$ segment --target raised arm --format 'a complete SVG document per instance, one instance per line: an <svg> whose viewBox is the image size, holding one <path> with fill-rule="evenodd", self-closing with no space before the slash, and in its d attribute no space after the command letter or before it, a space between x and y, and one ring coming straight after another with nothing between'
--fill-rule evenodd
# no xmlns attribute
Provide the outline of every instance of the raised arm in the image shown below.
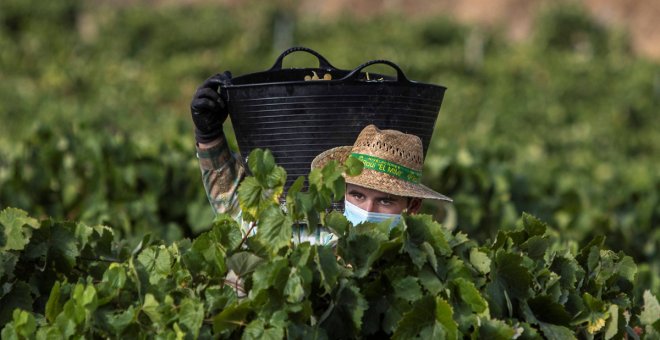
<svg viewBox="0 0 660 340"><path fill-rule="evenodd" d="M195 134L197 154L202 175L203 184L208 198L215 213L228 213L240 223L241 219L241 213L238 201L237 188L246 173L239 155L231 152L222 129L222 125L228 115L226 106L220 93L220 85L230 80L232 75L228 72L217 74L209 78L198 87L191 101L191 114L195 127Z"/></svg>

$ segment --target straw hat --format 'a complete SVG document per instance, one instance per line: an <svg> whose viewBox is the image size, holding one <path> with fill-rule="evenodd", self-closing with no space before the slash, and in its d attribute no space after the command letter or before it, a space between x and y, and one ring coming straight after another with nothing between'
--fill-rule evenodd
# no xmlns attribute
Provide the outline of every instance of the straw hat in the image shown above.
<svg viewBox="0 0 660 340"><path fill-rule="evenodd" d="M394 130L380 130L374 125L369 125L361 131L353 146L341 146L326 151L318 155L312 162L312 168L320 168L332 160L336 160L343 164L349 156L362 160L364 166L363 170L359 176L345 176L345 182L399 196L433 199L447 201L453 201L448 197L436 192L420 183L423 166L423 149L421 139L414 135Z"/></svg>

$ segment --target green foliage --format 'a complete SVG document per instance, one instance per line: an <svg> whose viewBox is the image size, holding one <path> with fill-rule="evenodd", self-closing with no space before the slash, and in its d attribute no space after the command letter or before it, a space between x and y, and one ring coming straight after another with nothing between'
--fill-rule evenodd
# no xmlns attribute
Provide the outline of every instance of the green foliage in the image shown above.
<svg viewBox="0 0 660 340"><path fill-rule="evenodd" d="M573 51L578 53L595 54L600 54L607 53L608 34L607 29L588 14L585 9L576 4L564 5L551 7L542 12L537 20L536 41L544 51Z"/></svg>
<svg viewBox="0 0 660 340"><path fill-rule="evenodd" d="M358 20L345 15L337 21L327 21L272 4L250 4L233 8L208 5L147 8L142 6L88 6L77 0L68 0L46 5L34 0L25 1L9 0L0 4L0 44L13 47L0 50L3 77L0 90L0 172L0 202L42 216L108 225L122 238L139 239L145 231L169 241L206 231L212 217L202 191L192 183L197 176L188 110L190 94L204 78L228 68L236 75L267 69L286 46L279 46L273 33L284 12L294 16L290 44L314 47L339 68L352 68L370 59L389 59L399 64L410 79L441 84L449 87L437 123L437 132L428 152L423 182L455 199L456 226L481 242L494 238L502 225L513 225L522 212L529 212L555 225L566 239L581 244L603 233L610 248L626 251L639 265L640 277L656 294L660 292L658 253L660 248L658 155L660 142L655 112L660 103L658 64L631 55L625 34L601 25L578 6L553 5L539 15L534 24L534 34L529 44L507 44L499 33L461 25L443 16L414 20L391 14ZM308 66L317 60L301 53L287 57L287 66ZM312 210L307 205L300 212L303 216ZM425 211L437 213L430 204Z"/></svg>
<svg viewBox="0 0 660 340"><path fill-rule="evenodd" d="M240 206L247 221L254 221L258 218L257 211L264 211L265 208L279 203L278 199L282 192L284 183L286 179L286 173L283 168L275 165L275 161L272 153L268 150L254 150L250 155L248 162L248 166L251 173L259 174L244 180L238 192ZM261 220L265 220L262 215Z"/></svg>
<svg viewBox="0 0 660 340"><path fill-rule="evenodd" d="M219 278L229 269L248 278L268 256L292 256L285 226L289 223L323 224L341 237L342 248L295 253L313 267L315 287L303 272L284 267L281 274L292 276L283 300L309 299L297 283L330 297L344 280L368 280L374 267L400 246L415 268L391 279L398 292L392 302L380 301L363 314L362 332L392 334L408 305L429 294L443 294L462 333L466 312L489 313L472 332L484 338L511 338L511 333L563 338L580 326L584 332L602 324L603 338L635 337L636 332L657 330L653 296L660 294L660 228L659 126L656 111L660 104L658 64L632 55L626 35L603 26L577 6L552 6L538 17L530 43L507 44L499 33L461 25L443 16L414 20L393 14L357 20L348 16L328 22L308 13L296 14L289 43L315 48L339 68L352 68L370 59L389 59L399 64L410 79L441 84L449 87L426 160L423 183L454 198L455 227L472 239L427 231L428 218L413 219L395 235L372 225L353 230L340 214L316 210L341 195L343 188L335 182L337 168L309 174L310 190L301 193L304 177L287 192L286 213L275 208L279 173L273 173L273 181L257 177L245 196L262 202L270 233L244 241L231 220L219 218L210 229L212 216L199 182L187 106L192 91L205 77L228 68L236 75L266 69L284 48L272 32L283 11L271 3L232 8L217 6L89 6L77 0L51 2L8 0L0 3L0 46L1 74L0 79L0 197L1 207L16 207L28 212L8 209L2 215L0 278L3 284L0 319L8 323L2 338L31 333L31 319L10 309L34 310L36 325L54 324L79 281L102 281L93 325L102 325L109 336L158 328L140 328L160 315L160 323L168 322L164 295L145 291L154 281L170 289L164 267L182 265L197 282L178 271L176 282L196 288L204 302L205 319L198 333L202 338L216 327L224 334L242 330L251 321L251 335L280 334L327 336L327 331L305 323L285 327L282 313L256 321L252 307L230 306L236 299ZM174 337L197 327L198 302L184 302L191 318L167 324ZM518 230L521 213L528 212L554 226L542 233ZM80 329L61 316L58 328L39 328L40 334L57 337ZM294 54L285 62L290 67L317 63L313 57ZM436 335L443 323L426 318L427 328L405 331ZM157 246L177 241L178 253L154 248L143 234L151 233ZM350 283L341 295L360 310L361 302ZM71 305L66 313L82 316L94 305ZM334 310L325 309L327 320L353 320ZM620 292L627 292L631 306L612 302ZM312 315L311 307L302 306L295 321ZM249 243L257 253L231 252ZM528 271L532 262L554 274ZM429 204L424 210L442 217L442 211ZM440 305L439 300L427 300L419 309ZM447 292L460 292L462 308ZM180 293L172 295L177 307L184 308ZM583 311L566 325L567 312ZM524 290L529 282L547 292ZM336 265L335 254L341 249L344 263ZM522 315L526 321L494 319ZM151 270L127 268L128 259L140 269L147 264ZM456 275L450 283L437 275ZM559 299L557 290L573 292ZM149 293L148 313L141 313ZM462 242L482 245L456 248ZM255 206L254 220L263 218Z"/></svg>
<svg viewBox="0 0 660 340"><path fill-rule="evenodd" d="M254 211L260 232L243 240L236 222L221 215L211 229L192 240L184 239L171 243L151 242L148 236L133 250L123 243L113 242L111 229L50 220L37 221L19 209L9 208L0 212L0 225L4 234L2 284L5 289L0 299L0 313L3 338L61 337L268 338L343 338L386 337L405 339L414 337L448 339L483 337L505 339L517 336L555 339L596 337L611 338L639 330L650 337L659 335L657 298L647 290L642 301L631 300L637 269L631 257L605 249L602 237L575 252L561 243L552 229L531 215L524 214L517 225L501 231L491 245L480 245L460 232L451 232L426 215L404 216L403 222L391 229L387 223L352 226L339 213L324 214L332 201L341 198L329 189L345 185L341 173L349 169L332 162L320 170L308 192L296 192L294 202L287 202L292 211L257 199L240 202ZM316 219L338 234L334 247L291 242L295 211L301 211L304 204L311 205ZM244 183L259 191L280 192L284 181L276 175L282 170L260 149L250 154L253 177ZM323 198L313 200L309 197L314 185ZM279 199L279 193L268 199Z"/></svg>
<svg viewBox="0 0 660 340"><path fill-rule="evenodd" d="M207 227L213 217L203 191L190 185L190 178L199 177L199 167L191 156L195 149L184 142L189 139L182 137L170 141L168 146L154 144L127 133L110 133L97 124L73 123L57 127L41 125L28 133L24 144L9 154L0 176L0 196L4 204L30 211L37 216L51 216L111 226L119 236L134 243L145 233L152 233L159 238L173 240ZM21 190L27 185L31 191ZM152 225L162 225L154 230Z"/></svg>

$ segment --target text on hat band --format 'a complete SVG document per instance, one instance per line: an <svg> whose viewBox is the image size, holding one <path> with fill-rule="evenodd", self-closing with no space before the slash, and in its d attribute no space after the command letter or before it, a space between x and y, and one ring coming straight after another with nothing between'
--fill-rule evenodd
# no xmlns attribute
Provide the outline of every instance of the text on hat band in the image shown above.
<svg viewBox="0 0 660 340"><path fill-rule="evenodd" d="M355 153L351 153L351 157L355 158L363 162L365 168L388 174L406 181L418 184L421 180L422 172L412 169L406 167L380 158L364 154Z"/></svg>

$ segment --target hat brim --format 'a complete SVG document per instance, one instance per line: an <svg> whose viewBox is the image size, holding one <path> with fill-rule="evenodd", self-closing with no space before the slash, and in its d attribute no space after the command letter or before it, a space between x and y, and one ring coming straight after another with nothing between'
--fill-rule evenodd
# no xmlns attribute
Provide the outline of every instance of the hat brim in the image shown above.
<svg viewBox="0 0 660 340"><path fill-rule="evenodd" d="M387 193L398 196L440 200L450 202L454 200L429 188L422 184L409 182L404 180L384 173L369 169L363 169L361 174L354 176L344 176L346 183L352 184ZM352 146L341 146L324 151L315 157L311 164L312 168L321 168L334 159L343 165L346 160L352 151Z"/></svg>

